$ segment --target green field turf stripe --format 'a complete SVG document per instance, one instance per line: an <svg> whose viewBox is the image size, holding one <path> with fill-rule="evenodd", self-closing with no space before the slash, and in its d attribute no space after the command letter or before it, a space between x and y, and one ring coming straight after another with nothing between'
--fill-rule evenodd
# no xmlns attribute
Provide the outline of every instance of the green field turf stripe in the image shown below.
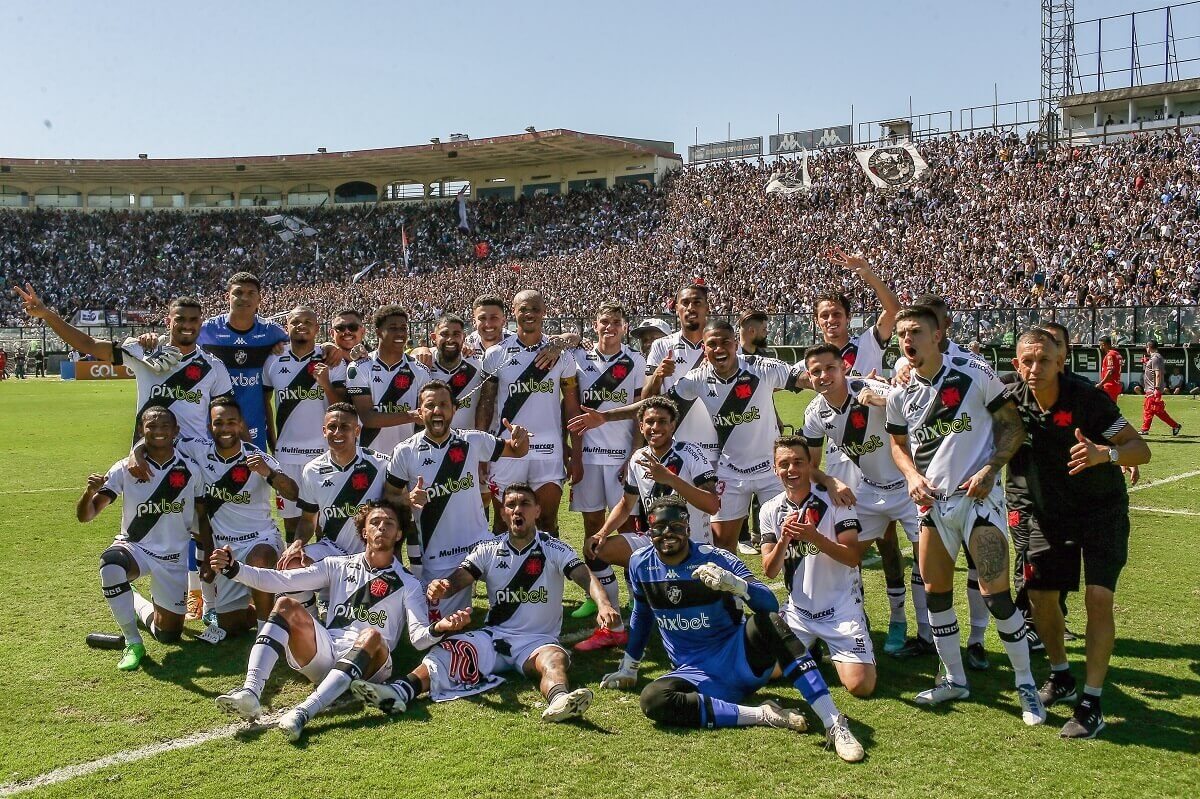
<svg viewBox="0 0 1200 799"><path fill-rule="evenodd" d="M1190 516L1200 516L1200 511L1195 511L1176 509L1170 509L1140 506L1130 506L1131 510L1171 515Z"/></svg>
<svg viewBox="0 0 1200 799"><path fill-rule="evenodd" d="M1187 472L1139 484L1128 489L1130 493L1148 489L1186 479L1200 475L1200 470L1193 470Z"/></svg>

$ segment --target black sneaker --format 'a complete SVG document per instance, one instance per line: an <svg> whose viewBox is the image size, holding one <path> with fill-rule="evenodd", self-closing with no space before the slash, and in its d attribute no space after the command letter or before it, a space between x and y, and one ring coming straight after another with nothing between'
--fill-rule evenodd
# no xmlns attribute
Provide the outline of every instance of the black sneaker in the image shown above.
<svg viewBox="0 0 1200 799"><path fill-rule="evenodd" d="M1041 651L1045 651L1045 646L1037 632L1034 626L1031 624L1026 626L1026 638L1031 652Z"/></svg>
<svg viewBox="0 0 1200 799"><path fill-rule="evenodd" d="M924 639L920 637L915 637L908 640L901 649L894 653L893 657L900 659L907 659L924 656L932 655L936 655L936 648L933 641Z"/></svg>
<svg viewBox="0 0 1200 799"><path fill-rule="evenodd" d="M974 643L967 645L965 663L969 669L977 671L986 671L989 667L989 663L986 652L982 643Z"/></svg>
<svg viewBox="0 0 1200 799"><path fill-rule="evenodd" d="M1171 429L1171 435L1174 437L1179 435L1182 427L1181 425L1177 425ZM1101 725L1103 726L1103 721L1101 721Z"/></svg>
<svg viewBox="0 0 1200 799"><path fill-rule="evenodd" d="M1093 739L1106 725L1100 709L1096 704L1080 702L1076 707L1073 717L1065 724L1060 733L1060 737L1074 739Z"/></svg>
<svg viewBox="0 0 1200 799"><path fill-rule="evenodd" d="M1051 675L1043 684L1038 692L1044 706L1048 708L1057 703L1073 701L1077 700L1077 683L1074 677L1067 672L1058 672Z"/></svg>
<svg viewBox="0 0 1200 799"><path fill-rule="evenodd" d="M1079 634L1072 631L1064 626L1064 642L1073 642L1078 640L1082 637Z"/></svg>

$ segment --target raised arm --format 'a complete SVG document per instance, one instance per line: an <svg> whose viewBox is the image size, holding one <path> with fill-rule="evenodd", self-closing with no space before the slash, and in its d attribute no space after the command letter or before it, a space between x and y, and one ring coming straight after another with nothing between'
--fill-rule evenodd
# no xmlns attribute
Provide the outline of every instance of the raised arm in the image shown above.
<svg viewBox="0 0 1200 799"><path fill-rule="evenodd" d="M27 282L24 289L14 286L13 291L24 303L26 313L33 318L40 319L58 335L68 347L93 356L102 360L114 360L113 342L96 339L71 325L43 303L31 285Z"/></svg>

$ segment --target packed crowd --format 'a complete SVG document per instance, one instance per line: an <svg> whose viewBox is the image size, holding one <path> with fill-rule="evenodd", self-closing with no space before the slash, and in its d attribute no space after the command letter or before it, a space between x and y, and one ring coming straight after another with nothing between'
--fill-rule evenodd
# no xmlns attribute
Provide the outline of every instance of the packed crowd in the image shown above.
<svg viewBox="0 0 1200 799"><path fill-rule="evenodd" d="M599 296L611 296L641 314L669 311L675 286L699 278L710 286L714 313L731 313L751 306L774 312L808 311L817 292L836 288L867 304L873 299L848 276L832 287L823 254L833 246L862 251L905 302L922 292L938 292L959 308L1194 304L1200 294L1200 200L1195 164L1200 147L1196 133L1146 135L1102 146L1047 150L1013 135L951 136L919 144L931 170L915 190L893 193L872 192L851 151L826 152L811 159L812 189L807 195L767 195L763 189L777 162L725 162L678 170L654 190L632 185L552 197L471 201L471 233L460 232L454 205L322 209L297 213L319 232L315 237L283 243L261 219L262 211L191 214L0 212L0 257L10 282L30 280L46 287L49 302L65 312L80 307L160 307L172 293L196 293L217 309L222 278L239 269L253 270L274 288L265 304L274 313L304 302L327 312L349 301L364 308L398 300L422 317L468 309L472 298L485 291L511 296L519 286L539 285L560 314L585 316ZM12 297L0 298L0 318L11 325L21 317ZM349 277L372 263L371 273L353 285ZM408 234L409 267L405 265L400 225Z"/></svg>

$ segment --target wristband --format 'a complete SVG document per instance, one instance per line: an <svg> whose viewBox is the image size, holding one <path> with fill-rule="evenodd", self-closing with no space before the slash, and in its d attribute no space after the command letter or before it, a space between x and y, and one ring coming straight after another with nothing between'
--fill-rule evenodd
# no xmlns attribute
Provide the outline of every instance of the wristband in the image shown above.
<svg viewBox="0 0 1200 799"><path fill-rule="evenodd" d="M229 579L233 579L237 574L240 569L240 564L235 560L231 560L230 564L220 570L221 575Z"/></svg>

